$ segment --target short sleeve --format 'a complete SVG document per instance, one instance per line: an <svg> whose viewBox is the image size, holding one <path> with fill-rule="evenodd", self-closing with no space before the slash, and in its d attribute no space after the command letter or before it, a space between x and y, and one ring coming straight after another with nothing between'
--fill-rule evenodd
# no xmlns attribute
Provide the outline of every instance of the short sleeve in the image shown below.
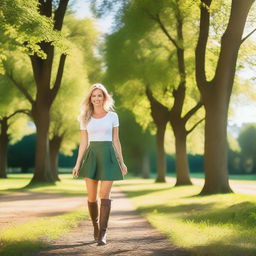
<svg viewBox="0 0 256 256"><path fill-rule="evenodd" d="M117 113L114 112L113 119L113 127L118 127L119 125L119 119Z"/></svg>
<svg viewBox="0 0 256 256"><path fill-rule="evenodd" d="M80 130L87 130L87 128L83 121L81 119L80 124Z"/></svg>

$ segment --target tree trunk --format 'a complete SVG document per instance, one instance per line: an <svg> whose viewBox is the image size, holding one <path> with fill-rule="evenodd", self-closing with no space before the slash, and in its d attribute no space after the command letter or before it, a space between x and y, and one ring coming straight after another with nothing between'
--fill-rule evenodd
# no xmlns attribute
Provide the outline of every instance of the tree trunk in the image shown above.
<svg viewBox="0 0 256 256"><path fill-rule="evenodd" d="M220 102L216 100L209 100L205 107L206 111L205 128L205 156L204 160L205 170L205 183L203 188L201 194L228 193L232 191L229 185L228 179L227 158L228 147L227 142L227 120L228 108L226 102ZM225 97L222 96L222 101L225 101ZM221 99L221 97L217 98Z"/></svg>
<svg viewBox="0 0 256 256"><path fill-rule="evenodd" d="M229 21L225 32L222 37L219 57L214 77L210 82L206 80L205 64L206 46L209 33L210 19L209 11L205 5L210 7L212 0L201 0L202 3L201 7L200 26L199 37L196 49L196 75L197 85L201 93L206 112L205 125L205 184L200 194L206 194L227 193L232 192L228 182L227 159L227 121L229 102L232 91L238 53L240 46L243 41L242 36L248 13L254 0L232 1L231 11Z"/></svg>
<svg viewBox="0 0 256 256"><path fill-rule="evenodd" d="M0 178L7 178L7 152L9 139L8 132L7 134L8 129L7 118L3 119L2 118L1 125L0 142Z"/></svg>
<svg viewBox="0 0 256 256"><path fill-rule="evenodd" d="M54 136L50 141L50 156L51 170L53 177L54 180L56 181L60 181L59 177L58 176L58 166L59 152L62 140L62 137L56 136Z"/></svg>
<svg viewBox="0 0 256 256"><path fill-rule="evenodd" d="M158 182L166 182L165 178L166 174L166 162L164 146L164 138L166 127L166 123L165 123L161 125L157 125L157 132L156 136L157 146L157 177L155 181Z"/></svg>
<svg viewBox="0 0 256 256"><path fill-rule="evenodd" d="M39 183L44 182L49 183L54 183L54 179L50 167L49 142L49 137L50 109L59 90L61 84L66 58L66 54L61 54L55 79L52 79L52 67L53 63L55 46L50 42L40 42L39 45L48 57L46 59L42 59L36 55L30 56L35 83L37 88L35 101L33 98L23 87L22 91L32 105L32 114L37 130L37 142L36 149L35 170L34 175L29 185L35 183ZM64 0L58 1L58 6L53 9L55 3L51 0L47 1L39 1L39 10L40 14L50 18L51 16L54 21L54 30L61 31L65 14L69 0Z"/></svg>
<svg viewBox="0 0 256 256"><path fill-rule="evenodd" d="M150 163L148 153L145 153L143 157L142 164L142 178L146 179L149 178L150 178Z"/></svg>
<svg viewBox="0 0 256 256"><path fill-rule="evenodd" d="M43 182L50 183L54 183L54 179L51 172L50 168L49 145L49 134L48 134L50 119L49 109L46 106L46 108L41 105L37 110L33 109L32 111L33 119L34 119L37 130L36 152L35 167L35 171L32 179L30 183L31 184Z"/></svg>
<svg viewBox="0 0 256 256"><path fill-rule="evenodd" d="M150 88L146 85L146 95L150 103L151 109L151 115L153 119L157 129L156 139L157 149L157 177L155 181L158 182L166 182L165 178L166 172L166 163L164 145L164 137L167 123L169 119L169 113L168 108L163 105L158 101L155 99Z"/></svg>
<svg viewBox="0 0 256 256"><path fill-rule="evenodd" d="M175 147L176 155L175 153L176 160L175 158L176 170L176 177L177 177L175 186L186 185L192 185L192 183L190 179L189 171L189 167L187 155L186 141L187 137L187 132L185 128L177 125L173 128L175 137Z"/></svg>

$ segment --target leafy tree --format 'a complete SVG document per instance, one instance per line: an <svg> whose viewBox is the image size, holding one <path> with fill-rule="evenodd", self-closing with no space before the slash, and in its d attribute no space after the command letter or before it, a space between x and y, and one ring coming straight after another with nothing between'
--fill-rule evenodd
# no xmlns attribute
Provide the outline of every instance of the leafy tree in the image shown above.
<svg viewBox="0 0 256 256"><path fill-rule="evenodd" d="M40 182L54 182L54 179L50 170L49 141L50 110L58 92L60 87L67 55L67 52L63 50L59 57L57 70L55 74L53 72L53 63L56 49L55 45L48 41L42 40L38 45L43 51L46 57L43 59L36 54L29 55L31 61L33 73L35 88L36 93L34 97L19 81L19 79L13 77L11 73L7 73L12 79L17 88L20 90L31 105L31 114L37 129L37 143L36 150L35 171L30 184ZM53 30L61 32L64 18L69 0L61 0L57 2L52 0L46 1L39 1L39 10L40 15L53 20Z"/></svg>
<svg viewBox="0 0 256 256"><path fill-rule="evenodd" d="M71 15L67 15L64 22L63 32L65 35L72 43L70 50L69 58L67 59L66 68L63 74L62 84L60 89L51 109L50 136L50 150L51 170L55 180L59 180L57 173L58 173L58 157L60 152L66 155L72 155L72 150L75 149L80 140L79 132L79 125L76 118L79 113L79 106L90 83L99 81L101 74L101 62L99 58L95 56L94 50L98 45L99 40L98 39L99 35L91 19L76 19ZM52 66L54 70L58 67L55 61Z"/></svg>
<svg viewBox="0 0 256 256"><path fill-rule="evenodd" d="M200 6L200 16L199 35L195 53L196 57L196 77L197 85L201 94L206 113L205 124L205 184L200 194L228 193L232 191L229 185L227 167L227 119L229 103L236 69L236 65L239 48L247 36L242 37L244 28L249 11L254 1L250 0L241 1L233 0L231 4L231 9L228 22L226 29L221 38L219 56L217 59L216 69L213 73L212 79L208 79L206 71L206 67L207 41L209 36L210 26L210 14L212 0L202 0ZM214 16L213 20L217 18Z"/></svg>
<svg viewBox="0 0 256 256"><path fill-rule="evenodd" d="M187 31L191 30L190 20L185 20L188 11L186 7L173 1L131 1L124 10L124 14L119 19L120 21L118 30L108 37L107 46L107 74L111 83L116 83L116 87L124 101L129 97L129 102L123 105L132 110L145 128L153 121L157 129L151 127L152 131L156 132L158 161L158 176L156 181L162 182L165 181L166 166L164 144L164 137L168 121L174 130L176 150L176 161L177 185L191 184L186 153L186 137L195 127L198 121L194 121L190 128L186 128L187 123L201 106L201 102L196 103L196 93L193 87L186 91L188 85L193 86L193 81L192 77L193 73L191 57L192 53L191 49L193 38L192 34L186 33L187 40L191 44L185 44L183 38L183 26L186 26ZM188 53L185 58L185 49ZM147 118L150 113L152 118ZM142 109L144 106L144 111L137 109ZM135 21L140 20L139 24ZM144 100L148 100L149 104ZM149 107L151 111L147 111Z"/></svg>
<svg viewBox="0 0 256 256"><path fill-rule="evenodd" d="M241 150L242 158L243 156L244 161L247 159L252 159L253 163L252 170L255 174L256 170L256 125L254 124L248 124L244 125L239 135L238 140Z"/></svg>
<svg viewBox="0 0 256 256"><path fill-rule="evenodd" d="M61 36L58 32L53 30L53 22L51 18L40 15L38 11L40 1L34 0L2 0L0 4L0 61L6 59L6 51L13 50L17 50L25 52L31 54L36 54L41 57L45 58L46 56L45 52L39 47L38 43L42 41L49 42L60 47L63 42L63 38Z"/></svg>
<svg viewBox="0 0 256 256"><path fill-rule="evenodd" d="M31 132L31 129L28 128L26 124L29 119L27 115L29 115L28 104L26 100L22 99L22 95L11 85L12 81L10 81L6 75L0 75L0 178L7 178L7 151L9 142L14 143L25 135Z"/></svg>

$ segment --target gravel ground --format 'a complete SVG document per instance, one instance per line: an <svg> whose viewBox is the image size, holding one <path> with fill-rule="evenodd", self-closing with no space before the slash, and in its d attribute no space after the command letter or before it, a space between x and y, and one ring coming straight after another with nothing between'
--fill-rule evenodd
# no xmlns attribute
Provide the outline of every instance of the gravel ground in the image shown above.
<svg viewBox="0 0 256 256"><path fill-rule="evenodd" d="M65 255L70 256L75 255L92 256L105 255L103 256L117 255L128 256L132 255L136 256L143 255L168 256L185 256L192 255L183 250L172 245L170 241L167 240L166 236L160 233L155 229L141 216L133 208L129 200L117 187L113 187L111 198L113 199L108 231L108 244L104 246L98 246L93 240L93 230L91 222L88 220L81 222L77 228L70 233L63 236L57 240L51 241L51 245L50 247L39 252L36 256L61 255Z"/></svg>

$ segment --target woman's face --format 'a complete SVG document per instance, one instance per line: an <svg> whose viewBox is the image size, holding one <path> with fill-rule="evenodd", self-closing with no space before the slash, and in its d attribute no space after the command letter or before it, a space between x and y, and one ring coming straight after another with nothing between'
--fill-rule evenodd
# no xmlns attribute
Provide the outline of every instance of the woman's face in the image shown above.
<svg viewBox="0 0 256 256"><path fill-rule="evenodd" d="M99 89L95 89L95 91L94 89L91 95L91 102L95 108L96 107L103 106L104 100L104 96L103 91Z"/></svg>

